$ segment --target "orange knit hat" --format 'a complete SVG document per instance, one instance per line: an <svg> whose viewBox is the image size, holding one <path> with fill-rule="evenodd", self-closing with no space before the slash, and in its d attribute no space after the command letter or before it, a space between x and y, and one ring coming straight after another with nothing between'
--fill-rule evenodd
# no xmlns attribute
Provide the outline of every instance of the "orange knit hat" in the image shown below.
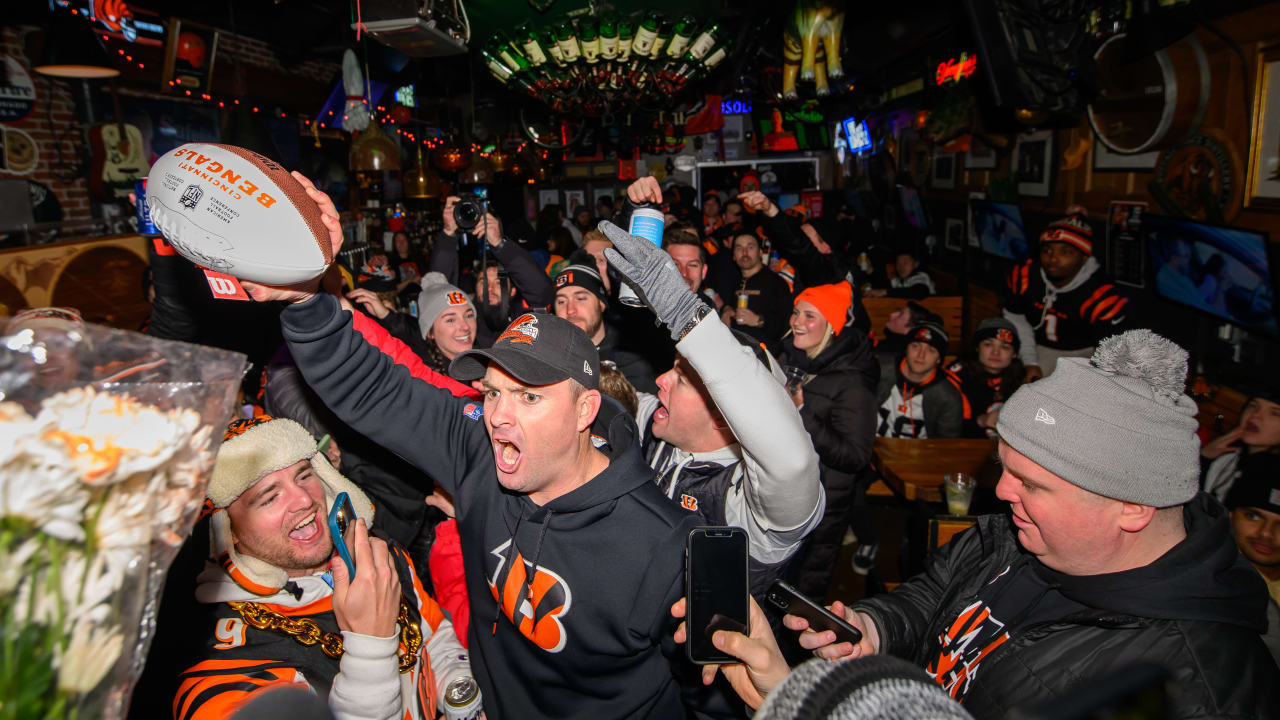
<svg viewBox="0 0 1280 720"><path fill-rule="evenodd" d="M806 289L797 296L795 302L805 301L815 306L831 326L834 334L838 336L847 323L849 310L852 304L852 286L847 282L815 286Z"/></svg>

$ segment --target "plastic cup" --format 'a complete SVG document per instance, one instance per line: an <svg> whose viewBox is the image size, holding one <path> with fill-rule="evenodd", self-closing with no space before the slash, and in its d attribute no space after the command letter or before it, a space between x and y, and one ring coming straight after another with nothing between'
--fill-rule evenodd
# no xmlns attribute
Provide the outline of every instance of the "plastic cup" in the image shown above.
<svg viewBox="0 0 1280 720"><path fill-rule="evenodd" d="M949 513L958 516L963 516L968 514L976 485L976 481L973 477L963 473L944 474L944 491Z"/></svg>

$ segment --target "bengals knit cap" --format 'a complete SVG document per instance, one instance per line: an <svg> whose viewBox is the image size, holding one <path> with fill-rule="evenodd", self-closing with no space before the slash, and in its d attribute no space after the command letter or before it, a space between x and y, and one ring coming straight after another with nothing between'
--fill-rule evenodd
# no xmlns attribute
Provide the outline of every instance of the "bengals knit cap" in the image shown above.
<svg viewBox="0 0 1280 720"><path fill-rule="evenodd" d="M597 349L583 330L570 321L546 313L526 313L514 320L490 348L469 350L459 354L450 364L450 376L465 382L483 378L490 363L494 363L517 380L530 386L546 386L572 378L588 389L597 389L599 384L599 358Z"/></svg>
<svg viewBox="0 0 1280 720"><path fill-rule="evenodd" d="M584 250L579 249L570 256L570 264L564 267L554 278L554 285L557 291L562 287L575 286L586 289L607 305L609 299L593 255Z"/></svg>
<svg viewBox="0 0 1280 720"><path fill-rule="evenodd" d="M1105 339L1090 358L1063 358L1049 377L1020 387L1002 407L996 429L1005 443L1040 466L1079 487L1105 497L1155 507L1183 505L1197 494L1200 469L1197 406L1184 392L1188 353L1176 344L1148 330L1134 330Z"/></svg>
<svg viewBox="0 0 1280 720"><path fill-rule="evenodd" d="M422 279L418 302L418 320L421 333L424 338L438 317L450 308L474 308L470 299L457 287L450 284L441 272L429 272Z"/></svg>
<svg viewBox="0 0 1280 720"><path fill-rule="evenodd" d="M838 336L847 323L849 311L852 304L852 287L846 282L814 286L803 290L796 298L795 303L803 301L810 303L818 310L830 325L834 334Z"/></svg>
<svg viewBox="0 0 1280 720"><path fill-rule="evenodd" d="M985 318L979 325L974 334L973 343L976 348L984 340L993 338L1011 344L1016 354L1020 351L1020 340L1015 327L1010 321L1002 317Z"/></svg>
<svg viewBox="0 0 1280 720"><path fill-rule="evenodd" d="M1069 214L1065 217L1051 222L1045 230L1039 236L1039 243L1062 242L1071 245L1086 255L1092 255L1092 242L1093 228L1082 214Z"/></svg>
<svg viewBox="0 0 1280 720"><path fill-rule="evenodd" d="M907 345L918 342L922 342L933 346L938 352L940 356L945 356L948 348L949 337L941 324L932 320L926 320L912 325L908 332Z"/></svg>

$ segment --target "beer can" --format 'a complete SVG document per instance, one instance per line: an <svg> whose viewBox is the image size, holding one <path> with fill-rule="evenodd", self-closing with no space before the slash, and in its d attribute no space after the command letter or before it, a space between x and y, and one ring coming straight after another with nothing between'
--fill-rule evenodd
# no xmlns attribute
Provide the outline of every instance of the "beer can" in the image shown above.
<svg viewBox="0 0 1280 720"><path fill-rule="evenodd" d="M444 715L447 720L477 720L483 711L479 688L473 677L465 676L456 678L446 686L444 694Z"/></svg>
<svg viewBox="0 0 1280 720"><path fill-rule="evenodd" d="M737 298L736 305L737 309L746 309L748 306L749 297L747 293L743 292L739 292Z"/></svg>
<svg viewBox="0 0 1280 720"><path fill-rule="evenodd" d="M137 228L138 233L143 235L156 236L160 235L151 218L149 207L146 201L146 177L135 181L136 208Z"/></svg>
<svg viewBox="0 0 1280 720"><path fill-rule="evenodd" d="M645 205L635 209L631 215L629 231L632 235L646 239L660 247L662 243L662 238L665 228L665 217L662 211L649 205ZM642 307L643 303L627 283L623 282L619 289L618 298L621 303L634 307Z"/></svg>

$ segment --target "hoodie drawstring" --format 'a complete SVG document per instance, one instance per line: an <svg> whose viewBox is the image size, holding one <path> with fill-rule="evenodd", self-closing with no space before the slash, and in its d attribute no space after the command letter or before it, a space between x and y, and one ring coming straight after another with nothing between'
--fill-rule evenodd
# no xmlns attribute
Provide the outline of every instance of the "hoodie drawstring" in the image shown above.
<svg viewBox="0 0 1280 720"><path fill-rule="evenodd" d="M511 539L504 555L504 565L506 566L508 575L512 572L513 562L512 554L515 549L518 530L523 519L523 510L517 517L515 528L512 533ZM498 623L502 610L505 582L504 580L499 583L499 578L495 577L495 586L497 590L497 600L495 613L492 624L491 634L496 635Z"/></svg>
<svg viewBox="0 0 1280 720"><path fill-rule="evenodd" d="M554 511L546 510L540 529L531 567L526 573L522 584L513 602L518 603L521 596L532 602L533 598L533 583L538 571L541 551ZM516 544L516 539L523 516L522 512L518 519L505 555L505 561L508 577L514 568L512 554ZM504 579L498 590L498 600L492 627L492 634L496 634L497 625L502 612L505 583Z"/></svg>

